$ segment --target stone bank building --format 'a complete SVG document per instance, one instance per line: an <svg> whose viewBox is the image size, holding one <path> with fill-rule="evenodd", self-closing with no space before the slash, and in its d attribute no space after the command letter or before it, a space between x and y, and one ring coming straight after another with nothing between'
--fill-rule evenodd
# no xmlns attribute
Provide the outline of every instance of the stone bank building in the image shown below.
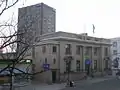
<svg viewBox="0 0 120 90"><path fill-rule="evenodd" d="M58 31L60 32L56 32L56 10L53 8L43 3L33 5L21 8L19 8L18 17L18 34L22 32L24 34L17 37L18 40L26 42L29 44L34 44L31 51L31 54L29 54L28 59L32 59L34 68L33 69L34 72L38 72L45 69L43 65L49 65L49 70L45 72L38 74L34 76L34 79L41 82L56 82L61 80L62 81L66 80L68 75L67 74L68 65L66 63L66 57L72 57L71 61L70 62L70 79L77 80L81 78L83 74L86 70L86 66L85 61L87 59L91 60L90 68L95 70L97 72L102 72L110 67L110 59L109 61L110 53L110 40L108 39L93 37L91 37L86 34L77 34L64 32ZM22 47L22 45L18 43L17 46L18 52Z"/></svg>
<svg viewBox="0 0 120 90"><path fill-rule="evenodd" d="M56 32L43 35L37 38L37 41L33 49L33 62L35 65L35 71L43 70L44 69L43 66L45 64L49 64L49 66L50 70L39 75L35 75L36 79L45 82L51 82L61 80L66 80L67 78L67 71L68 65L66 64L65 57L69 56L73 57L72 58L70 65L70 79L74 79L73 80L77 79L77 80L81 78L83 74L86 70L87 69L86 67L85 60L88 59L92 61L90 65L90 68L95 70L97 75L98 71L100 75L101 74L107 69L111 67L110 60L110 49L111 43L110 45L110 40L108 39L101 38L91 37L86 34L76 34L64 32L59 31L61 32Z"/></svg>

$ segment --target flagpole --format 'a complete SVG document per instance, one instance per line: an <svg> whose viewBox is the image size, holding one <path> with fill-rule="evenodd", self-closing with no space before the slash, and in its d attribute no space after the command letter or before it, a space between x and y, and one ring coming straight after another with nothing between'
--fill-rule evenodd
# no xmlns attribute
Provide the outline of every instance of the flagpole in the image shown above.
<svg viewBox="0 0 120 90"><path fill-rule="evenodd" d="M96 37L94 36L95 32L95 27L93 23L92 25L93 33L93 37Z"/></svg>
<svg viewBox="0 0 120 90"><path fill-rule="evenodd" d="M92 33L93 35L94 38L94 33Z"/></svg>
<svg viewBox="0 0 120 90"><path fill-rule="evenodd" d="M84 24L84 33L83 31L85 39L86 41L86 34L85 36L86 30L86 24Z"/></svg>

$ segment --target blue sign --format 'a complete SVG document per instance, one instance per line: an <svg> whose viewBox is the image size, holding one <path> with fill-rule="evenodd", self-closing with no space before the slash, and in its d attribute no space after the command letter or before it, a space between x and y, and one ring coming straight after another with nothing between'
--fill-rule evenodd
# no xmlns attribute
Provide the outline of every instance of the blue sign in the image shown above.
<svg viewBox="0 0 120 90"><path fill-rule="evenodd" d="M43 68L46 70L49 70L50 68L50 64L43 64Z"/></svg>
<svg viewBox="0 0 120 90"><path fill-rule="evenodd" d="M88 65L92 63L92 61L88 59L86 59L85 62L85 64L89 64Z"/></svg>

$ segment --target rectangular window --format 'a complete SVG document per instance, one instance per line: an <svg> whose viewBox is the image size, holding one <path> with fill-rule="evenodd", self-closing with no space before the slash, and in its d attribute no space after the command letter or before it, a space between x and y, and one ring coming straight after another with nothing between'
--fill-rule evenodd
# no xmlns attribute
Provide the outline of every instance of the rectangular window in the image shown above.
<svg viewBox="0 0 120 90"><path fill-rule="evenodd" d="M105 52L104 50L105 53L105 56L108 56L108 48L105 48Z"/></svg>
<svg viewBox="0 0 120 90"><path fill-rule="evenodd" d="M53 53L56 53L57 51L57 47L55 46L53 46Z"/></svg>
<svg viewBox="0 0 120 90"><path fill-rule="evenodd" d="M85 55L88 55L89 53L88 48L85 48Z"/></svg>
<svg viewBox="0 0 120 90"><path fill-rule="evenodd" d="M108 60L105 60L105 69L108 69L109 65L108 67L109 63L108 65Z"/></svg>
<svg viewBox="0 0 120 90"><path fill-rule="evenodd" d="M113 42L113 47L117 47L117 42Z"/></svg>
<svg viewBox="0 0 120 90"><path fill-rule="evenodd" d="M54 57L53 62L54 65L56 63L56 59Z"/></svg>
<svg viewBox="0 0 120 90"><path fill-rule="evenodd" d="M94 60L94 70L97 70L97 60Z"/></svg>
<svg viewBox="0 0 120 90"><path fill-rule="evenodd" d="M113 55L117 55L117 50L113 50Z"/></svg>
<svg viewBox="0 0 120 90"><path fill-rule="evenodd" d="M42 52L45 53L46 51L46 46L42 46Z"/></svg>
<svg viewBox="0 0 120 90"><path fill-rule="evenodd" d="M71 70L71 62L67 63L66 61L66 72L70 72Z"/></svg>
<svg viewBox="0 0 120 90"><path fill-rule="evenodd" d="M91 47L86 47L85 50L85 55L90 55L91 51Z"/></svg>
<svg viewBox="0 0 120 90"><path fill-rule="evenodd" d="M94 55L97 56L98 52L98 48L95 47L94 50Z"/></svg>
<svg viewBox="0 0 120 90"><path fill-rule="evenodd" d="M47 64L47 58L45 58L45 64Z"/></svg>
<svg viewBox="0 0 120 90"><path fill-rule="evenodd" d="M65 49L65 54L71 54L71 44L66 44Z"/></svg>
<svg viewBox="0 0 120 90"><path fill-rule="evenodd" d="M80 55L80 46L78 44L76 47L76 54L79 55Z"/></svg>
<svg viewBox="0 0 120 90"><path fill-rule="evenodd" d="M76 71L80 71L80 61L78 59L76 62Z"/></svg>

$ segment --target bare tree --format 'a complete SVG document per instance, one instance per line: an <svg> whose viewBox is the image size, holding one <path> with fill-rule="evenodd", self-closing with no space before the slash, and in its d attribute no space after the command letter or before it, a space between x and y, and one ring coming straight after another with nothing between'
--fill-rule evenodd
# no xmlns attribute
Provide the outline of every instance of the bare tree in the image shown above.
<svg viewBox="0 0 120 90"><path fill-rule="evenodd" d="M8 9L14 6L19 0L1 0L0 3L0 16Z"/></svg>
<svg viewBox="0 0 120 90"><path fill-rule="evenodd" d="M15 55L11 61L13 62L9 64L0 71L0 73L6 70L9 70L10 74L10 80L11 78L10 82L11 80L10 85L10 90L14 89L11 87L13 86L12 83L12 79L13 71L15 67L15 65L21 61L25 56L26 51L27 52L29 45L30 47L30 42L29 44L25 42L22 40L18 40L17 37L21 36L25 33L19 33L19 36L17 31L16 29L17 23L12 23L14 22L13 20L13 16L11 19L11 22L7 21L4 22L6 23L0 23L0 36L1 44L0 49L6 50L6 52L15 52ZM10 8L14 6L14 5L18 3L19 0L1 0L0 3L0 16L1 18L2 14ZM23 48L18 52L16 54L16 49L17 43L25 44ZM4 56L4 54L1 54L2 58L5 59L9 59L12 57L7 54ZM5 33L6 32L8 33Z"/></svg>
<svg viewBox="0 0 120 90"><path fill-rule="evenodd" d="M1 39L2 37L2 44L1 48L4 49L6 49L7 52L15 52L14 58L13 56L12 59L10 58L12 57L6 54L7 55L3 56L2 55L3 59L8 60L6 59L10 59L12 60L9 62L13 62L9 64L4 68L0 71L1 72L2 72L6 70L9 70L10 74L10 90L12 90L13 84L12 78L14 73L14 69L17 67L14 67L22 61L20 60L23 60L26 56L27 53L32 45L31 40L32 42L32 38L26 37L29 39L29 42L27 42L28 40L26 40L24 36L25 36L27 32L25 29L25 32L19 33L18 34L16 30L13 29L17 26L12 25L8 26L13 28L11 29L14 30L14 33L11 34L11 32L9 32L10 34L11 35L7 36L2 33L3 38L2 36ZM17 44L19 44L21 48L20 47L19 51L15 51L18 49L16 48ZM17 37L23 37L19 39ZM28 30L29 30L27 26L26 28ZM24 70L23 72L25 73ZM28 32L29 34L29 31Z"/></svg>
<svg viewBox="0 0 120 90"><path fill-rule="evenodd" d="M20 26L22 30L18 31L17 29L18 25L19 27L18 22L14 21L14 15L12 15L10 19L10 20L7 21L3 23L0 23L0 36L1 44L0 49L2 49L7 52L4 54L1 54L2 59L7 60L8 60L11 62L6 65L8 66L5 66L1 71L0 69L0 74L5 71L9 71L10 81L10 90L13 90L13 82L12 78L13 76L17 76L18 74L14 72L15 69L22 73L25 77L27 76L31 76L42 73L43 71L44 73L44 70L42 71L31 73L33 72L27 72L23 71L18 68L16 68L16 64L17 65L22 62L25 62L23 61L27 56L27 55L31 50L33 47L33 45L35 38L33 38L35 35L35 31L33 27L31 27L32 25L35 21L36 20L35 17L34 17L28 21L25 22L25 25L21 26ZM20 0L1 0L0 3L0 15L1 17L3 13L10 8L16 4ZM9 55L10 54L5 54L8 53L10 52L14 53L13 56ZM24 14L25 14L24 12L23 15L18 18L20 19L24 18ZM27 68L26 66L26 71L28 71L29 67L33 64L30 64Z"/></svg>

